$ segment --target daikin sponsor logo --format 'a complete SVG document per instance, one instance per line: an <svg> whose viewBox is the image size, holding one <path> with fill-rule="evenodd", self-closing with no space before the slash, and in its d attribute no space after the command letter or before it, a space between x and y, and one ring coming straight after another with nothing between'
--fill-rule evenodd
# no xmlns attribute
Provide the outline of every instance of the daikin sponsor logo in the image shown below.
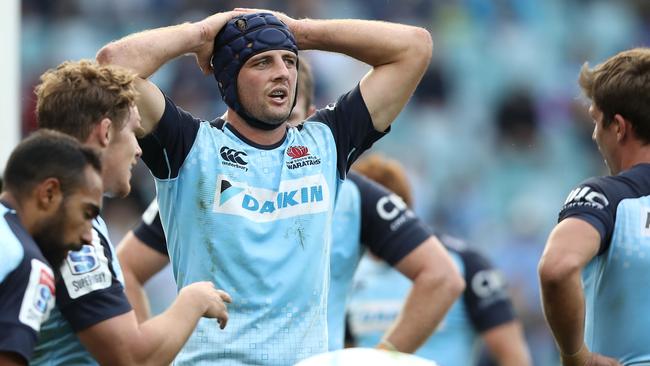
<svg viewBox="0 0 650 366"><path fill-rule="evenodd" d="M250 186L246 183L234 181L223 175L218 175L213 211L219 213L241 216L256 222L268 222L280 219L323 212L327 211L330 203L330 193L325 179L322 173L297 179L282 181L277 191L269 189Z"/></svg>

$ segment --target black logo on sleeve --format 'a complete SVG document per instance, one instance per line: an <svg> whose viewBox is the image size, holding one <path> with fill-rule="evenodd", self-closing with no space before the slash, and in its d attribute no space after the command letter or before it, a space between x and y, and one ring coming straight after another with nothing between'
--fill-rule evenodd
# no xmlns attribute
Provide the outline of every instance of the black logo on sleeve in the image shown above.
<svg viewBox="0 0 650 366"><path fill-rule="evenodd" d="M232 149L224 145L220 150L220 154L224 165L226 165L237 168L247 171L249 169L245 166L249 163L244 159L248 156L245 152Z"/></svg>

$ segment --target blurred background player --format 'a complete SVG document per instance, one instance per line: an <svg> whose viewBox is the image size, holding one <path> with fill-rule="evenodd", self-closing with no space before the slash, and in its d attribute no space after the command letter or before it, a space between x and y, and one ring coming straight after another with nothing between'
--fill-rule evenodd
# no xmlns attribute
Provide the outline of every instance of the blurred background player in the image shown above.
<svg viewBox="0 0 650 366"><path fill-rule="evenodd" d="M484 257L468 247L458 239L443 234L440 239L449 252L457 268L463 275L466 285L462 298L455 302L434 333L415 354L428 359L434 360L442 366L457 366L478 365L482 339L489 352L500 365L517 366L530 365L531 361L520 323L516 318L510 302L504 278ZM366 255L359 266L348 307L349 330L356 346L368 347L376 343L397 316L412 285L406 278L373 255ZM385 216L396 215L396 207L411 207L413 201L407 177L399 163L376 155L372 155L355 163L352 170L388 187L394 192L389 200L396 204L383 206ZM430 306L436 306L440 299L433 297L429 299Z"/></svg>
<svg viewBox="0 0 650 366"><path fill-rule="evenodd" d="M384 204L393 211L389 220L380 217L376 208L378 200L386 200L388 196L383 189L377 189L373 183L355 173L350 173L342 186L334 211L330 272L331 276L328 300L328 322L329 350L343 349L345 304L351 281L362 252L367 247L399 270L413 282L413 288L404 308L403 315L386 336L382 343L378 342L375 346L398 349L404 352L413 352L429 336L453 301L462 291L463 282L441 244L403 207L397 207L388 202ZM127 281L127 293L136 310L145 320L148 316L148 308L141 286L169 262L165 238L154 201L143 217L143 223L127 236L117 248ZM313 99L313 79L308 62L303 57L299 70L297 103L288 121L293 125L298 125L314 112ZM435 306L431 306L430 298L437 298Z"/></svg>
<svg viewBox="0 0 650 366"><path fill-rule="evenodd" d="M363 253L368 251L403 275L411 286L404 294L403 301L391 323L373 343L363 345L367 347L376 347L408 353L413 353L423 344L440 323L454 302L463 291L464 283L449 254L435 235L422 223L399 197L352 170L338 195L332 227L332 241L328 308L329 350L343 349L345 334L345 311L353 279Z"/></svg>
<svg viewBox="0 0 650 366"><path fill-rule="evenodd" d="M178 288L198 279L209 279L232 294L235 300L228 310L232 317L229 328L221 333L202 321L175 361L179 364L247 364L260 362L271 365L287 365L327 349L326 305L329 259L329 231L336 193L351 163L385 133L416 88L431 58L431 38L426 29L394 23L359 20L296 20L283 14L249 9L236 9L232 12L217 13L196 23L188 23L136 33L104 46L96 56L100 63L125 66L137 73L138 104L147 136L140 140L145 163L156 179L161 221L166 231L168 249ZM298 128L291 128L285 123L294 107L299 48L344 53L370 66L370 71L334 104L320 110ZM181 109L148 79L163 65L182 54L194 54L202 70L214 74L227 109L221 118L209 121L196 118Z"/></svg>
<svg viewBox="0 0 650 366"><path fill-rule="evenodd" d="M5 188L0 197L0 251L2 257L0 267L0 365L26 365L30 360L42 322L47 318L54 305L55 289L55 278L52 268L58 268L69 251L92 242L92 221L98 215L102 202L101 162L96 152L82 146L69 136L49 130L43 130L34 133L16 146L9 158L4 173Z"/></svg>
<svg viewBox="0 0 650 366"><path fill-rule="evenodd" d="M202 316L215 317L225 326L227 317L224 301L230 301L228 294L218 290L209 282L200 282L189 286L179 293L179 297L166 313L143 324L139 325L124 292L122 274L104 222L99 215L93 222L93 240L77 251L70 252L60 269L61 275L57 277L57 302L50 318L43 324L32 363L36 365L92 365L97 363L111 365L132 365L145 363L164 364L172 360ZM134 134L140 129L140 116L134 103L136 95L133 74L125 69L109 66L101 66L91 61L65 62L43 74L36 89L38 121L41 127L49 128L69 134L85 145L99 150L102 163L102 176L105 194L121 197L129 193L131 170L141 152Z"/></svg>
<svg viewBox="0 0 650 366"><path fill-rule="evenodd" d="M650 365L650 318L647 314L650 292L650 167L650 48L637 48L621 52L592 68L585 63L579 75L579 85L590 102L589 111L594 124L592 137L601 153L611 175L586 179L570 192L559 214L558 223L549 235L544 253L539 263L539 270L544 312L558 347L563 365Z"/></svg>

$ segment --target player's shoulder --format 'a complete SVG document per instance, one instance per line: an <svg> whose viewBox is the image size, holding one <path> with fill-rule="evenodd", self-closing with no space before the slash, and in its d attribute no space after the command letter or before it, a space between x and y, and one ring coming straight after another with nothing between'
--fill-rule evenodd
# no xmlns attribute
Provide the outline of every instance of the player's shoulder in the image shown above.
<svg viewBox="0 0 650 366"><path fill-rule="evenodd" d="M639 164L615 176L605 176L593 177L585 180L576 186L569 194L564 204L564 209L579 206L587 206L600 209L608 207L615 208L623 199L640 197L650 195L650 164Z"/></svg>
<svg viewBox="0 0 650 366"><path fill-rule="evenodd" d="M463 263L464 268L466 268L468 272L474 272L485 269L492 268L490 262L484 254L472 247L463 239L445 234L437 234L438 237L443 244L443 245L452 255L456 255Z"/></svg>
<svg viewBox="0 0 650 366"><path fill-rule="evenodd" d="M372 183L372 181L361 174L354 172L356 171L351 171L347 174L346 179L346 181L357 186L362 185L367 185Z"/></svg>
<svg viewBox="0 0 650 366"><path fill-rule="evenodd" d="M97 216L94 220L92 225L94 230L98 235L98 236L95 240L103 246L109 245L109 239L108 241L109 235L108 228L105 222L101 216Z"/></svg>
<svg viewBox="0 0 650 366"><path fill-rule="evenodd" d="M19 240L13 233L3 218L0 222L0 250L3 258L0 262L0 282L4 280L6 276L17 268L23 260L25 256L25 251L22 244Z"/></svg>
<svg viewBox="0 0 650 366"><path fill-rule="evenodd" d="M603 193L623 195L646 194L650 191L650 164L639 164L614 176L609 176L593 177L584 181L583 185L600 189Z"/></svg>
<svg viewBox="0 0 650 366"><path fill-rule="evenodd" d="M353 185L360 191L362 196L372 195L375 196L381 196L393 193L380 184L368 178L361 174L357 173L351 170L346 177L346 181L348 181Z"/></svg>
<svg viewBox="0 0 650 366"><path fill-rule="evenodd" d="M35 258L42 262L46 262L35 243L26 231L22 230L17 216L12 210L0 205L0 250L3 258L0 262L0 281L4 280L6 276L17 268L26 259Z"/></svg>
<svg viewBox="0 0 650 366"><path fill-rule="evenodd" d="M348 107L359 106L363 106L366 114L368 113L360 89L359 84L356 87L339 96L337 100L327 105L323 108L319 109L313 114L307 118L306 122L315 122L329 124L333 118L341 117L337 113L339 112L351 113L355 115L347 117L356 117L356 115L361 116L361 111Z"/></svg>

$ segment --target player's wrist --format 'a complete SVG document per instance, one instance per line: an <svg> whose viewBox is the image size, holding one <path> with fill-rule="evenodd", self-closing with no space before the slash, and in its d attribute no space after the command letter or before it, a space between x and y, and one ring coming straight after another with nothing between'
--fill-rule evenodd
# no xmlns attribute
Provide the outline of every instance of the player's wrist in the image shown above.
<svg viewBox="0 0 650 366"><path fill-rule="evenodd" d="M587 362L591 353L585 343L583 342L579 349L575 351L570 353L564 351L560 349L560 355L563 366L584 366Z"/></svg>
<svg viewBox="0 0 650 366"><path fill-rule="evenodd" d="M388 351L399 352L399 351L395 345L391 342L386 339L382 339L376 346L377 349L386 350Z"/></svg>
<svg viewBox="0 0 650 366"><path fill-rule="evenodd" d="M208 309L210 303L204 299L203 293L198 289L191 285L181 289L178 296L179 300L183 303L183 306L186 311L194 310L200 315L204 314Z"/></svg>

